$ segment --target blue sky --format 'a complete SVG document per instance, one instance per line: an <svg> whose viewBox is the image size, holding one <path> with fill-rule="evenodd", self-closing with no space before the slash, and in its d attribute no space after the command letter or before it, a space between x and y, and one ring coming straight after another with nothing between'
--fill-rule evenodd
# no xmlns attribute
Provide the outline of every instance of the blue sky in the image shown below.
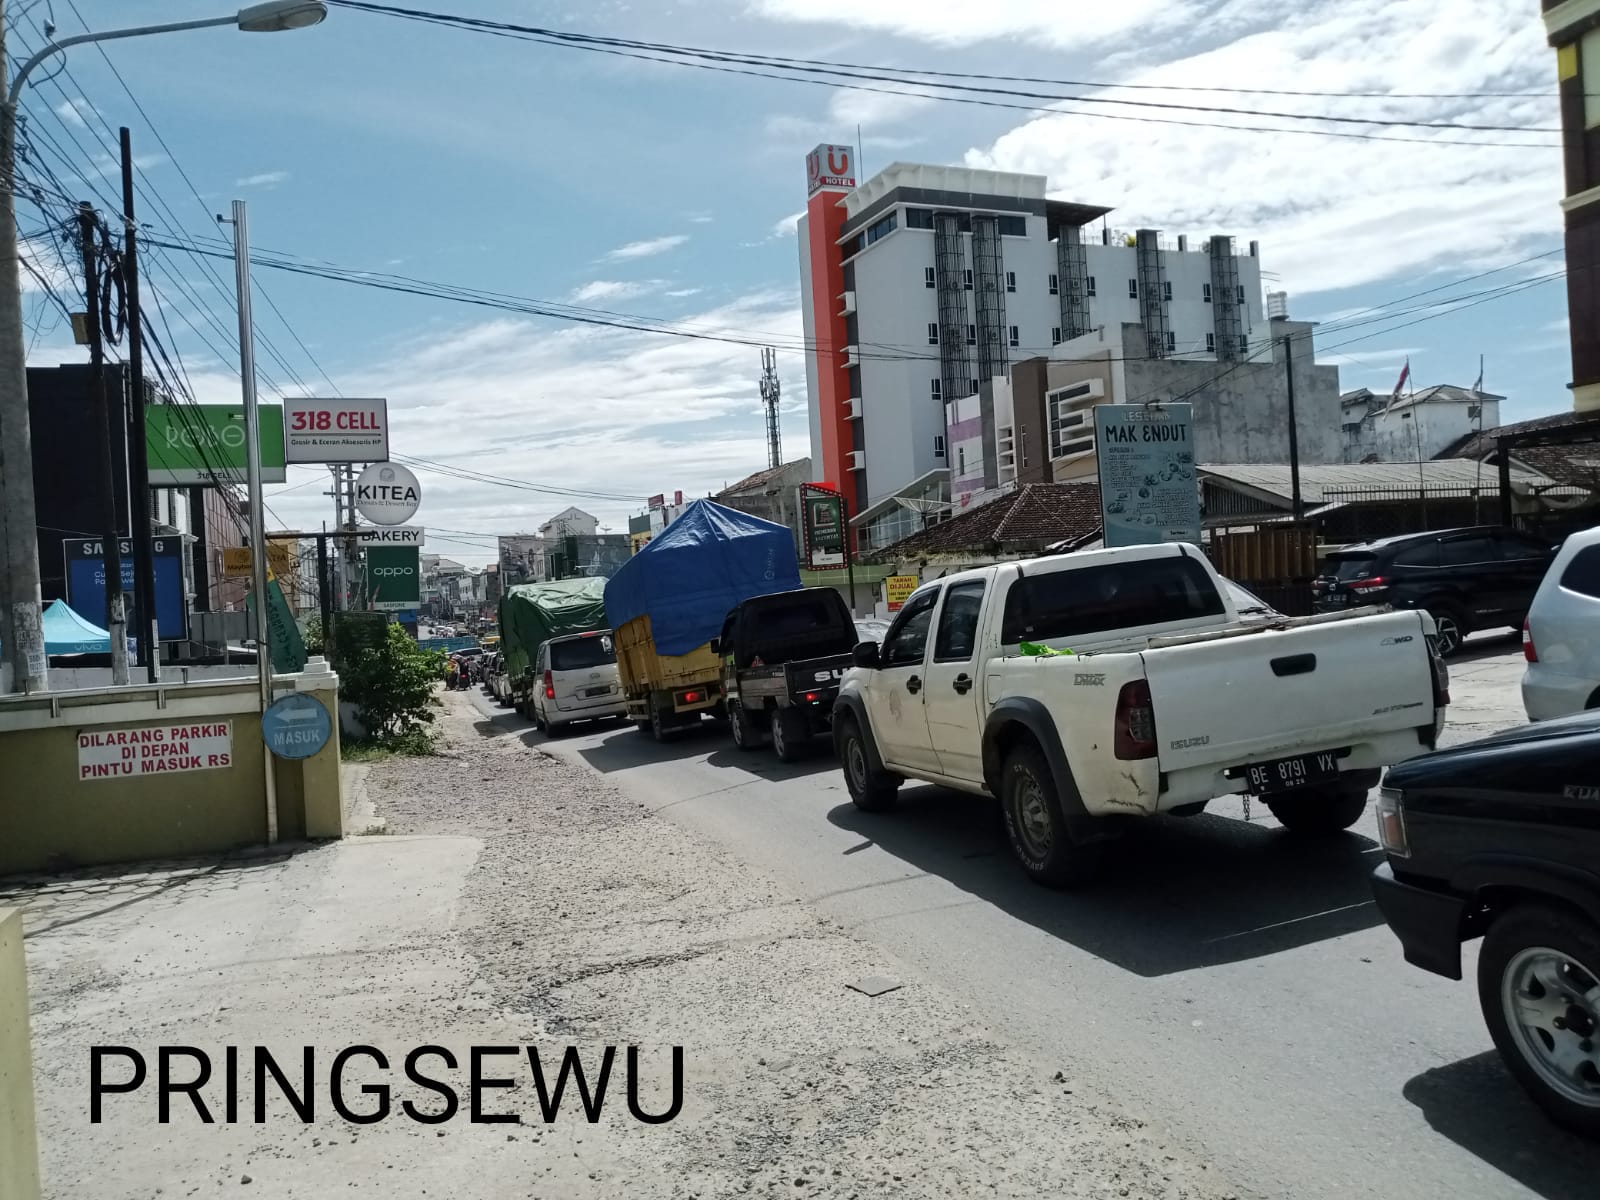
<svg viewBox="0 0 1600 1200"><path fill-rule="evenodd" d="M793 214L804 205L803 156L816 142L862 140L867 174L895 160L977 164L1047 174L1052 195L1115 206L1113 225L1255 240L1297 318L1331 319L1492 269L1465 292L1560 270L1559 160L1555 150L1340 140L983 108L652 65L336 10L322 26L288 35L245 35L225 28L110 44L107 51L172 152L169 157L93 46L70 51L70 76L38 74L23 103L36 138L52 138L77 167L40 153L74 194L95 186L101 122L130 125L145 184L166 200L186 236L216 238L209 213L246 198L256 247L337 263L798 343L800 325ZM708 0L683 4L436 0L438 9L579 31L759 52L923 68L1097 81L1336 91L1541 93L1533 98L1337 100L1163 92L1118 94L1187 103L1554 127L1554 65L1532 5L1492 0L1129 0L1087 11L1055 0L877 0ZM341 391L390 398L394 450L498 475L618 498L548 495L425 473L422 513L432 549L477 565L493 557L491 533L527 530L574 502L620 530L637 497L678 488L700 494L764 466L756 348L575 326L260 270L256 278ZM1389 388L1408 354L1416 385L1473 382L1480 352L1509 421L1568 407L1564 283L1553 279L1519 294L1393 332L1369 324L1321 341L1363 340L1320 357L1340 365L1342 387ZM152 278L197 394L220 403L238 396L231 298L194 258L166 251ZM39 25L52 15L63 32L181 19L225 12L228 0L13 0L12 56L43 43ZM270 386L327 388L272 308L257 299L256 321L278 355L257 349ZM313 469L298 469L268 499L283 524L314 527L332 516ZM782 353L786 454L805 453L804 374L799 356ZM35 364L80 357L37 292L28 307ZM1554 143L1553 136L1396 132L1404 136ZM74 286L42 241L34 253L64 292ZM24 233L45 222L24 203Z"/></svg>

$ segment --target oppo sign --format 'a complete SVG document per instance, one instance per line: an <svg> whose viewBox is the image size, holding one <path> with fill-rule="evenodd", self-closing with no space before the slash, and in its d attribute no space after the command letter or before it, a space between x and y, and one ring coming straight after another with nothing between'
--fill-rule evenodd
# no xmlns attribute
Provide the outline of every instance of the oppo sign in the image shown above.
<svg viewBox="0 0 1600 1200"><path fill-rule="evenodd" d="M420 485L414 474L406 468L390 461L369 465L355 482L355 504L361 514L375 524L385 526L401 525L415 514L420 504Z"/></svg>

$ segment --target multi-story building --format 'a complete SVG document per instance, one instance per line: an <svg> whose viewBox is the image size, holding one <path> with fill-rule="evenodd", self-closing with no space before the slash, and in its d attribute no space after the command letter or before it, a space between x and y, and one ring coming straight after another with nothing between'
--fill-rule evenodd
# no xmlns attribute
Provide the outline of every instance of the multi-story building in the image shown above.
<svg viewBox="0 0 1600 1200"><path fill-rule="evenodd" d="M822 479L842 486L857 528L874 545L886 544L894 528L951 499L947 403L977 396L982 420L984 383L1008 378L1012 362L1049 355L1059 345L1132 322L1148 332L1148 357L1193 356L1229 363L1245 355L1265 322L1256 245L1238 255L1231 238L1212 238L1192 249L1184 236L1169 245L1153 230L1114 234L1103 222L1107 207L1047 199L1045 176L897 163L857 186L851 147L824 145L808 157L808 206L798 226L812 449Z"/></svg>
<svg viewBox="0 0 1600 1200"><path fill-rule="evenodd" d="M794 536L798 554L803 553L803 531L799 490L801 485L812 481L812 459L802 458L757 472L726 488L712 497L715 502L753 516L787 526Z"/></svg>
<svg viewBox="0 0 1600 1200"><path fill-rule="evenodd" d="M1452 385L1434 385L1398 399L1362 388L1340 395L1345 463L1404 462L1434 459L1469 436L1500 426L1499 402L1506 397Z"/></svg>

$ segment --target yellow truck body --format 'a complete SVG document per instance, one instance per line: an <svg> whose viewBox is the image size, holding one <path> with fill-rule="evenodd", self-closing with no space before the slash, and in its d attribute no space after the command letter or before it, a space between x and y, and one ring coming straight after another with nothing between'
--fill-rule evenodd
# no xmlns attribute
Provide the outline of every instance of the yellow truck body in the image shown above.
<svg viewBox="0 0 1600 1200"><path fill-rule="evenodd" d="M676 715L720 710L722 694L721 662L708 643L682 655L662 655L656 651L649 614L643 614L613 630L619 671L630 718L642 724L650 720L652 702Z"/></svg>

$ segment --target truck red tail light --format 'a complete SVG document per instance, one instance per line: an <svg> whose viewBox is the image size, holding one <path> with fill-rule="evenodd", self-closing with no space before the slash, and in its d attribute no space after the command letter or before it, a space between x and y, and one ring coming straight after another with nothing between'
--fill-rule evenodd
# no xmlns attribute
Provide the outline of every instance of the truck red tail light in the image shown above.
<svg viewBox="0 0 1600 1200"><path fill-rule="evenodd" d="M556 694L553 683L553 672L548 670L544 673L543 682L544 688L547 699L554 699Z"/></svg>
<svg viewBox="0 0 1600 1200"><path fill-rule="evenodd" d="M1537 663L1539 659L1536 647L1531 630L1530 619L1525 619L1522 630L1522 643L1525 660L1530 663Z"/></svg>
<svg viewBox="0 0 1600 1200"><path fill-rule="evenodd" d="M1347 584L1348 589L1355 592L1366 592L1386 589L1389 585L1387 578L1382 576L1377 576L1369 578L1352 581Z"/></svg>
<svg viewBox="0 0 1600 1200"><path fill-rule="evenodd" d="M697 691L688 691L682 694L682 703L689 704L698 703L704 698L701 692Z"/></svg>
<svg viewBox="0 0 1600 1200"><path fill-rule="evenodd" d="M1148 682L1142 679L1126 683L1119 692L1115 717L1114 752L1116 759L1133 760L1155 757L1157 753L1156 732L1152 698Z"/></svg>

